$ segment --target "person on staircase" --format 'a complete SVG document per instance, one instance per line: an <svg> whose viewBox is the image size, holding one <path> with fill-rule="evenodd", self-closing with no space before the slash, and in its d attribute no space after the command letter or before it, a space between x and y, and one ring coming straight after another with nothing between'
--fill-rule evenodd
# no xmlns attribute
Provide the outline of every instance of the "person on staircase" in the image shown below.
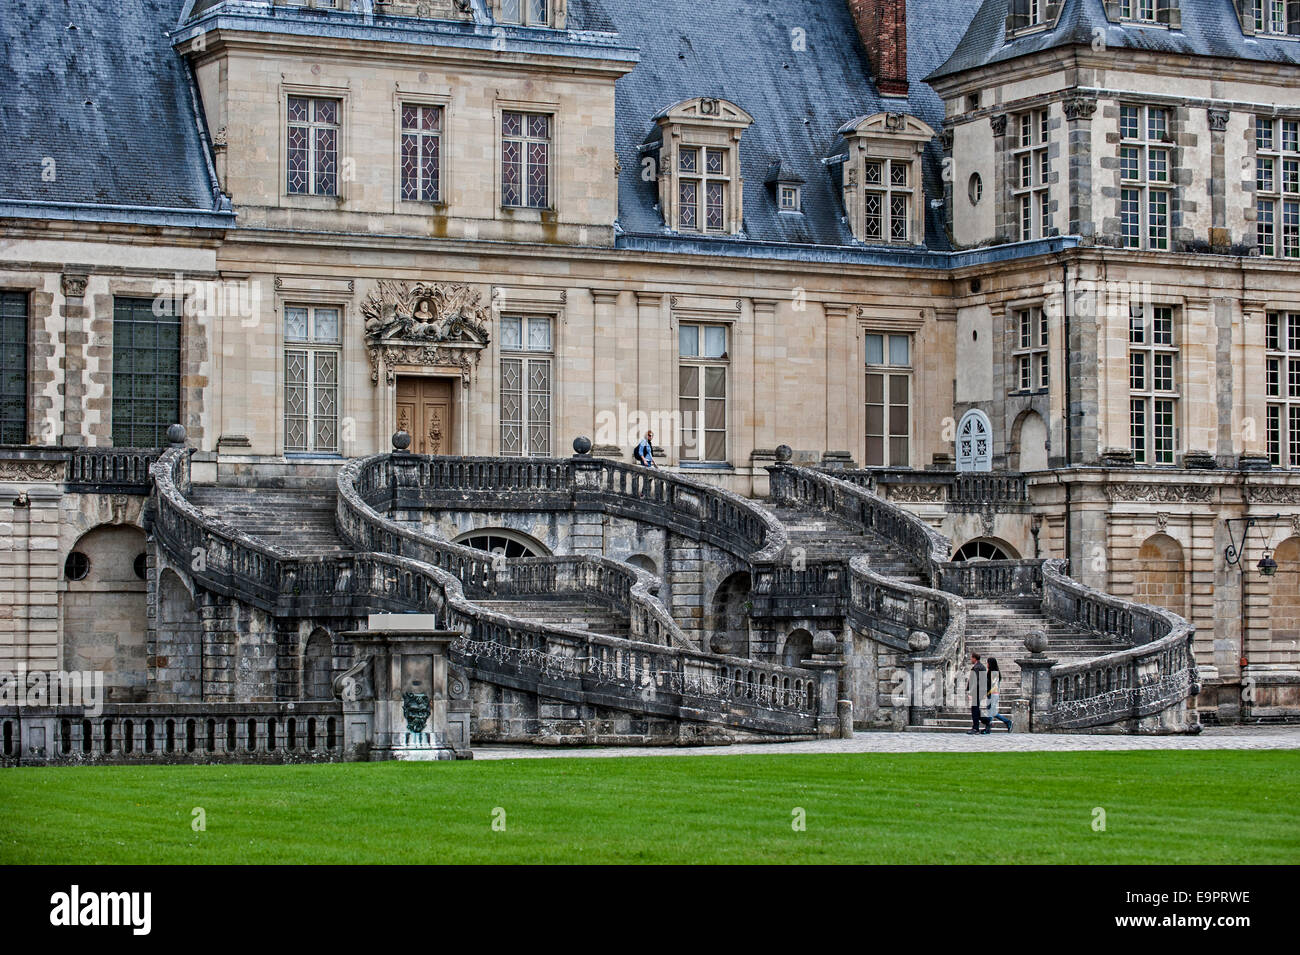
<svg viewBox="0 0 1300 955"><path fill-rule="evenodd" d="M981 662L980 654L972 653L970 658L972 667L968 675L967 694L967 701L970 708L972 723L972 729L967 731L967 735L980 734L985 697L987 692L987 670Z"/></svg>
<svg viewBox="0 0 1300 955"><path fill-rule="evenodd" d="M987 664L988 676L988 689L986 699L986 714L983 720L984 724L983 734L991 734L992 720L996 719L1004 724L1008 732L1012 732L1012 722L999 712L1000 690L1000 673L998 664L995 658L990 657Z"/></svg>
<svg viewBox="0 0 1300 955"><path fill-rule="evenodd" d="M645 467L652 468L656 467L653 457L653 432L648 430L644 436L634 449L634 458L635 462Z"/></svg>

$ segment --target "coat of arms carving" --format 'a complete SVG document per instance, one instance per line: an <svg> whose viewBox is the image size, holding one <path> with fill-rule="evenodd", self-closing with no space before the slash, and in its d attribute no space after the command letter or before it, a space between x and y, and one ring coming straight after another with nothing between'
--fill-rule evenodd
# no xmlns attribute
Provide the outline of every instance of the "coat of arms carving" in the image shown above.
<svg viewBox="0 0 1300 955"><path fill-rule="evenodd" d="M458 367L466 384L482 350L489 343L488 326L490 316L479 291L462 284L410 284L398 281L380 280L361 306L366 340L374 382L378 382L382 368L389 384L395 380L394 366L413 365Z"/></svg>

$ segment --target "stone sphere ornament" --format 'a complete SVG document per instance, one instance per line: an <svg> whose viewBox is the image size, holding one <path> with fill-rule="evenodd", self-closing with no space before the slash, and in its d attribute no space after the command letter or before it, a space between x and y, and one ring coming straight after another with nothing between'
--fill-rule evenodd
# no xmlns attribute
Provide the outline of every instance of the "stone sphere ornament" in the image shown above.
<svg viewBox="0 0 1300 955"><path fill-rule="evenodd" d="M1027 635L1024 641L1024 645L1032 654L1041 654L1048 648L1048 639L1045 633L1040 630L1034 630Z"/></svg>
<svg viewBox="0 0 1300 955"><path fill-rule="evenodd" d="M793 452L790 446L785 444L781 444L776 449L776 459L778 463L787 463L792 460Z"/></svg>
<svg viewBox="0 0 1300 955"><path fill-rule="evenodd" d="M402 452L406 451L409 447L411 443L411 435L402 429L393 434L391 441L393 447L395 451Z"/></svg>
<svg viewBox="0 0 1300 955"><path fill-rule="evenodd" d="M908 639L908 645L911 651L915 653L919 653L928 649L931 641L929 636L923 632L919 631L912 631Z"/></svg>
<svg viewBox="0 0 1300 955"><path fill-rule="evenodd" d="M592 443L591 439L585 436L578 436L572 443L573 450L580 456L584 456L590 454L592 447Z"/></svg>
<svg viewBox="0 0 1300 955"><path fill-rule="evenodd" d="M178 423L175 423L167 427L166 436L170 444L175 445L184 445L187 436L187 432L184 426Z"/></svg>
<svg viewBox="0 0 1300 955"><path fill-rule="evenodd" d="M818 632L814 635L813 642L813 652L820 654L831 654L836 652L838 648L838 642L834 634L829 631L823 630Z"/></svg>

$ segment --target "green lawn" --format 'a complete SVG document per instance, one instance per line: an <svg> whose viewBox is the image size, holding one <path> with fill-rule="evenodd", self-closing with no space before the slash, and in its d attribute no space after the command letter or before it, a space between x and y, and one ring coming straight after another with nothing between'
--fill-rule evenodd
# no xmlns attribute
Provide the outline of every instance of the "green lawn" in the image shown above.
<svg viewBox="0 0 1300 955"><path fill-rule="evenodd" d="M27 768L0 770L0 863L822 862L887 863L1300 863L1300 751L1155 752L861 755L784 755L516 760L425 764ZM195 806L206 812L206 832L190 827ZM1105 832L1093 830L1095 807L1105 809ZM796 807L806 813L806 831L792 829ZM497 809L504 810L504 832L491 825Z"/></svg>

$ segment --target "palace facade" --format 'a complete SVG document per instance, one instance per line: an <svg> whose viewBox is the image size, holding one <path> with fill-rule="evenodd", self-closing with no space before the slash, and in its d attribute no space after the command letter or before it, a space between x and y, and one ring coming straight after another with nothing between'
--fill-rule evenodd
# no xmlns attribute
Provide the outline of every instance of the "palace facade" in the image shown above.
<svg viewBox="0 0 1300 955"><path fill-rule="evenodd" d="M836 475L922 519L948 539L952 561L1064 559L1077 583L1190 621L1201 721L1280 718L1300 714L1300 8L1296 0L670 0L649 9L628 0L147 0L134 4L72 3L61 13L5 1L5 99L0 105L0 587L0 660L33 668L106 670L120 700L179 699L221 681L204 670L172 684L155 639L165 613L148 466L181 423L193 485L255 494L328 485L347 462L389 451L393 432L407 432L413 454L485 459L567 458L574 438L590 438L592 458L624 463L649 428L661 469L746 498L769 499L782 465ZM436 524L449 542L493 535L522 555L578 554L581 526L549 531L481 503L459 518L445 501ZM347 669L339 627L323 674L304 670L311 627L291 638L292 691L268 677L222 698L279 699ZM710 607L735 608L706 571L695 602L683 585L664 603L698 648L709 652ZM643 561L672 587L672 541L652 553L597 551ZM196 619L208 620L202 581L178 565ZM751 657L781 660L780 640L752 637ZM279 650L231 650L234 671ZM304 536L265 525L273 543Z"/></svg>

